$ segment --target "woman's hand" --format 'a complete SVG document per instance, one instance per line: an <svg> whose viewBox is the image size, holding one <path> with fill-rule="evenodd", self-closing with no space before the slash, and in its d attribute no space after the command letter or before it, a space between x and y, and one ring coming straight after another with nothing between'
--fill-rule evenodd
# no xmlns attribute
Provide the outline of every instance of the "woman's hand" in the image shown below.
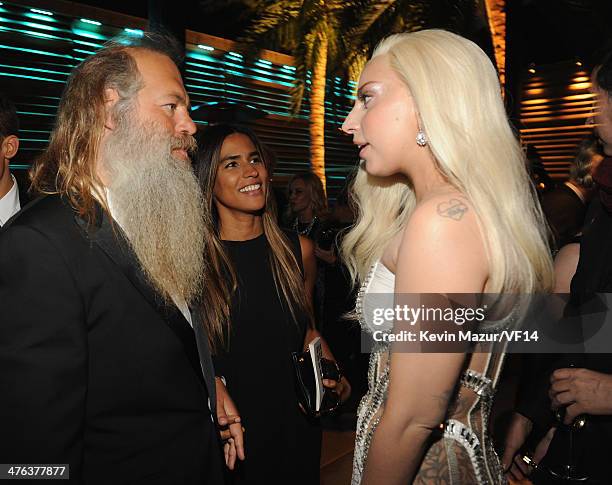
<svg viewBox="0 0 612 485"><path fill-rule="evenodd" d="M323 386L334 391L339 395L341 403L345 402L351 394L351 386L346 377L342 376L339 382L332 379L323 379ZM303 350L307 350L309 344L314 338L319 337L321 338L322 352L324 358L335 363L337 362L327 343L316 329L311 328L306 331Z"/></svg>
<svg viewBox="0 0 612 485"><path fill-rule="evenodd" d="M333 390L338 394L340 399L340 403L344 403L350 396L351 392L351 386L349 382L344 375L339 381L328 379L324 379L323 382L325 388Z"/></svg>
<svg viewBox="0 0 612 485"><path fill-rule="evenodd" d="M221 378L217 377L215 378L217 401L217 417L221 439L222 439L226 466L231 470L234 470L236 459L245 460L244 443L243 435L245 431L241 424L241 420L239 413L235 404L231 398Z"/></svg>
<svg viewBox="0 0 612 485"><path fill-rule="evenodd" d="M332 265L336 263L337 259L333 246L330 250L325 250L321 248L317 245L314 250L314 253L317 258L320 259L326 263Z"/></svg>
<svg viewBox="0 0 612 485"><path fill-rule="evenodd" d="M532 430L533 426L532 422L526 417L516 412L513 415L506 437L504 454L502 460L502 465L504 470L509 476L516 480L524 480L528 470L527 464L523 461L519 451L525 442Z"/></svg>
<svg viewBox="0 0 612 485"><path fill-rule="evenodd" d="M551 427L545 436L539 442L532 456L528 454L516 454L511 465L507 470L506 475L508 479L520 482L527 480L529 475L535 470L540 462L546 454L556 431L556 427Z"/></svg>

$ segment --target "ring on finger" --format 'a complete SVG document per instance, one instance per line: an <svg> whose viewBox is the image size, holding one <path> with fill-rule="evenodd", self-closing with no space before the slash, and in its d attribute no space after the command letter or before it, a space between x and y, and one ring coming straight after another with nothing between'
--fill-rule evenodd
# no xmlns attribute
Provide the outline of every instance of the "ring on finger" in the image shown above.
<svg viewBox="0 0 612 485"><path fill-rule="evenodd" d="M534 461L532 456L528 454L524 454L521 459L528 467L535 469L537 468L537 463Z"/></svg>

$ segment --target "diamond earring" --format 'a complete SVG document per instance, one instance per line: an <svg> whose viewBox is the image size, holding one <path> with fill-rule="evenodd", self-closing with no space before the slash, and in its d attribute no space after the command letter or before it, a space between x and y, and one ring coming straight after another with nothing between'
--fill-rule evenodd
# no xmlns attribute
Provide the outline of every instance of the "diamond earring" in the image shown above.
<svg viewBox="0 0 612 485"><path fill-rule="evenodd" d="M427 145L427 138L424 132L420 129L418 130L416 137L416 143L421 147L423 147Z"/></svg>

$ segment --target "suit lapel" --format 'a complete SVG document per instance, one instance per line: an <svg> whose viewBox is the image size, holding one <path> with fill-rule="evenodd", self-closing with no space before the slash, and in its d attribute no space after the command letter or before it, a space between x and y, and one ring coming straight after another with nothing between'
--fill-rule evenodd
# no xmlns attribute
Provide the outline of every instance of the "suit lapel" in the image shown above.
<svg viewBox="0 0 612 485"><path fill-rule="evenodd" d="M215 420L217 415L216 410L216 392L215 373L207 335L204 329L203 322L201 318L201 313L197 311L192 311L191 314L195 332L197 345L207 387L209 391L210 405L211 411Z"/></svg>
<svg viewBox="0 0 612 485"><path fill-rule="evenodd" d="M99 207L98 216L95 224L89 225L82 219L75 214L75 219L88 239L98 245L119 268L141 294L158 313L182 343L189 361L201 383L205 384L202 373L202 368L199 357L194 331L175 305L165 305L156 292L148 282L133 251L128 244L125 234L117 224L113 226L108 218Z"/></svg>
<svg viewBox="0 0 612 485"><path fill-rule="evenodd" d="M20 204L20 208L23 209L27 204L30 200L26 188L21 186L23 185L18 185L18 192Z"/></svg>

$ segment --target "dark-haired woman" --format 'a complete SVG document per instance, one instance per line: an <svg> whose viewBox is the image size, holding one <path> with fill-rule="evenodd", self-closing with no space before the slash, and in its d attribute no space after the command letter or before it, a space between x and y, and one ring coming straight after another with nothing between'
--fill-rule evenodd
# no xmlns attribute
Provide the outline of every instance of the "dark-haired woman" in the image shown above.
<svg viewBox="0 0 612 485"><path fill-rule="evenodd" d="M206 289L202 299L202 308L209 324L217 374L223 376L240 412L245 432L245 458L232 477L235 483L319 483L320 431L300 410L296 397L292 352L301 351L317 334L312 325L310 299L316 271L312 242L283 231L278 228L269 181L270 170L261 145L253 133L245 129L226 125L215 125L198 135L197 173L202 186L209 215L209 238L207 245ZM326 382L345 399L351 390L344 378L340 383ZM325 347L328 358L333 358Z"/></svg>

